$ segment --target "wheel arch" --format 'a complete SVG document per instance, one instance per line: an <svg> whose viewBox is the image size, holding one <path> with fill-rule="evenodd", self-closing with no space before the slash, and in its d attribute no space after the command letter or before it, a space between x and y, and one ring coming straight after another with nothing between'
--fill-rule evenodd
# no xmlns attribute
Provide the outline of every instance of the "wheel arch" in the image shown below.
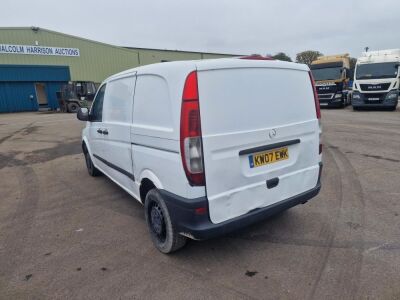
<svg viewBox="0 0 400 300"><path fill-rule="evenodd" d="M161 189L163 188L161 182L155 174L149 170L145 170L143 171L142 171L139 177L140 187L139 186L140 199L143 204L145 203L145 199L147 194L150 190L154 188Z"/></svg>
<svg viewBox="0 0 400 300"><path fill-rule="evenodd" d="M91 156L92 154L89 143L86 136L85 135L82 139L82 143L81 144L82 150L84 154L87 153L89 153Z"/></svg>

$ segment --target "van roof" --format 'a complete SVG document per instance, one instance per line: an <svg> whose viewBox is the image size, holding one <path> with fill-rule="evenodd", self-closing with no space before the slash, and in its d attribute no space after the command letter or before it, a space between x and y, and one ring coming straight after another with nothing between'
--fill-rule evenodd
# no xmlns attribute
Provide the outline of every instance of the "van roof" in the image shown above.
<svg viewBox="0 0 400 300"><path fill-rule="evenodd" d="M161 70L166 70L178 67L185 68L195 68L200 71L207 70L233 68L245 68L249 67L254 68L266 68L264 67L272 68L289 69L305 71L309 71L309 67L305 64L301 64L276 60L263 60L241 59L237 57L232 58L224 58L212 59L198 60L178 61L166 62L151 64L130 69L124 71L113 75L106 79L105 82L113 79L131 74L135 72L139 72L142 74L150 73L157 74Z"/></svg>

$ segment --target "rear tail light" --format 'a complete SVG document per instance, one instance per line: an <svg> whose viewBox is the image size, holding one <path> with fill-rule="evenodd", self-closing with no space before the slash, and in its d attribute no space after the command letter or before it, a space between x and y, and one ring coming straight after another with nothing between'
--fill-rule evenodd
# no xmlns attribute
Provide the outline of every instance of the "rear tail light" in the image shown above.
<svg viewBox="0 0 400 300"><path fill-rule="evenodd" d="M321 131L321 117L320 104L318 96L316 89L315 82L311 71L309 71L309 75L311 83L313 90L315 106L316 111L316 115L318 119L320 128L320 133ZM320 142L319 147L319 154L323 153L322 152L322 145ZM320 136L320 140L321 142L321 138Z"/></svg>
<svg viewBox="0 0 400 300"><path fill-rule="evenodd" d="M194 71L187 76L183 91L181 113L180 142L181 156L184 169L189 183L193 186L201 186L205 185L205 181L203 161L203 156L200 115L198 90L197 73L198 72Z"/></svg>

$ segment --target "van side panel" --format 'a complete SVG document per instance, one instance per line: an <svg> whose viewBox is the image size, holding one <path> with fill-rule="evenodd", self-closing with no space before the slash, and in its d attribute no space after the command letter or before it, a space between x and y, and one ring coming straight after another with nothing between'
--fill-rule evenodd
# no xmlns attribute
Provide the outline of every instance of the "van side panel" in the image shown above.
<svg viewBox="0 0 400 300"><path fill-rule="evenodd" d="M135 176L138 180L148 171L154 174L162 184L162 188L177 195L188 198L194 198L204 196L205 191L204 187L191 188L188 183L182 165L180 153L179 134L179 124L180 102L181 92L176 92L171 86L177 86L173 75L167 76L169 80L167 81L163 74L138 74L135 92L131 138L134 169ZM182 90L183 83L179 85L179 91ZM185 76L181 73L181 77Z"/></svg>
<svg viewBox="0 0 400 300"><path fill-rule="evenodd" d="M102 131L107 130L108 134L101 134L103 147L100 160L101 168L103 170L119 184L123 186L125 189L132 190L134 186L134 182L132 176L133 172L131 154L130 134L132 117L133 99L136 78L134 74L109 81L107 85L103 106L103 119L101 126Z"/></svg>
<svg viewBox="0 0 400 300"><path fill-rule="evenodd" d="M219 223L244 214L255 209L265 207L312 189L317 185L319 170L319 127L316 115L313 92L308 73L304 70L273 68L227 68L198 71L200 107L207 195L210 216L212 223ZM264 152L256 149L268 149L270 144L279 149L281 144L289 150L287 159L257 167L251 166L252 155ZM278 184L271 187L266 186L270 180Z"/></svg>

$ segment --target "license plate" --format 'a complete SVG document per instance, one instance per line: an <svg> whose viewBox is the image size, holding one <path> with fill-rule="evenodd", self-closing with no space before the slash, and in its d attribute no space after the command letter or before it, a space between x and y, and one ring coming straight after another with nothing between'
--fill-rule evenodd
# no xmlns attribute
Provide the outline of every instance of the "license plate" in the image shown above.
<svg viewBox="0 0 400 300"><path fill-rule="evenodd" d="M260 167L261 166L281 161L289 159L289 156L288 147L285 147L281 148L268 151L257 153L250 155L249 156L249 160L250 168Z"/></svg>
<svg viewBox="0 0 400 300"><path fill-rule="evenodd" d="M378 101L381 99L379 98L368 98L369 101Z"/></svg>

